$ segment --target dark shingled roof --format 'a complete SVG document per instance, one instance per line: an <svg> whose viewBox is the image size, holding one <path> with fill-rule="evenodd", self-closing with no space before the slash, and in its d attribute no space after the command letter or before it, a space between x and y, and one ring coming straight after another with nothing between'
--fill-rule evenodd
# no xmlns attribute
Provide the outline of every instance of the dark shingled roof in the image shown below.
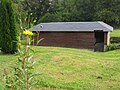
<svg viewBox="0 0 120 90"><path fill-rule="evenodd" d="M113 27L112 27L109 25L101 21L96 21L98 22L57 22L45 23L41 23L37 25L30 29L30 30L35 31L55 31L55 32L59 31L63 31L68 32L66 31L70 32L68 31L72 32L70 31L75 32L85 31L88 32L86 31L93 32L95 30L103 30L104 32L108 32L113 31Z"/></svg>

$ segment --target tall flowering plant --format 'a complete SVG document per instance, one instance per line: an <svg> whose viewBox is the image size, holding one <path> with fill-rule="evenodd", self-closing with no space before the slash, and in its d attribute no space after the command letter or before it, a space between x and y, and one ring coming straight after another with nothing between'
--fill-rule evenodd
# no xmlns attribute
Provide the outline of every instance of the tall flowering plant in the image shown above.
<svg viewBox="0 0 120 90"><path fill-rule="evenodd" d="M31 43L33 34L30 30L24 30L22 33L24 37L24 41L19 40L18 45L19 49L18 50L18 60L15 67L14 68L14 73L11 75L9 75L5 73L5 89L10 90L32 90L32 88L35 84L36 83L34 75L35 76L37 75L33 73L34 66L35 62L33 60L34 52L31 47Z"/></svg>

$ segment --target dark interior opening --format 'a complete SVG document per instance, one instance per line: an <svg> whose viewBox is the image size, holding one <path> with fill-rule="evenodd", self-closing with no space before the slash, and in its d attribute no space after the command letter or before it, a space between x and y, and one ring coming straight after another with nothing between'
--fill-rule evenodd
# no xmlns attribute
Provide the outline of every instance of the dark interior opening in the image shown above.
<svg viewBox="0 0 120 90"><path fill-rule="evenodd" d="M95 31L95 40L96 38L95 42L97 43L101 43L104 42L104 35L103 31Z"/></svg>
<svg viewBox="0 0 120 90"><path fill-rule="evenodd" d="M101 29L101 31L94 31L95 35L95 46L94 51L104 51L104 33Z"/></svg>

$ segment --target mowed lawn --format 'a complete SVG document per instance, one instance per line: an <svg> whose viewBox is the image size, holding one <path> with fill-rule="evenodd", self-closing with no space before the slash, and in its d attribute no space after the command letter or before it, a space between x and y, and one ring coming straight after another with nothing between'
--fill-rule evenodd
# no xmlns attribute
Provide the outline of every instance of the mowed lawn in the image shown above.
<svg viewBox="0 0 120 90"><path fill-rule="evenodd" d="M68 48L48 47L43 47L37 46L39 47L34 47L36 53L34 59L36 61L35 72L41 74L39 75L41 76L37 77L38 83L38 88L34 90L120 90L120 50L116 50L107 52L95 52L87 50L75 49ZM0 77L2 80L2 76L4 68L8 69L9 71L10 67L11 65L12 67L17 59L17 56L15 55L6 55L0 54Z"/></svg>
<svg viewBox="0 0 120 90"><path fill-rule="evenodd" d="M117 29L113 30L113 32L111 32L110 36L113 37L120 37L120 29Z"/></svg>

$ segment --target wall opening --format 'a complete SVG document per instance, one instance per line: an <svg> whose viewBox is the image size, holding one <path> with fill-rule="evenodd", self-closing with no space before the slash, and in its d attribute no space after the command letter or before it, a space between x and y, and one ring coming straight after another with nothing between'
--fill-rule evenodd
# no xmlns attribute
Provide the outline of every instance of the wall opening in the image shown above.
<svg viewBox="0 0 120 90"><path fill-rule="evenodd" d="M95 30L94 33L95 38L94 51L99 51L100 52L104 51L104 34L103 30Z"/></svg>

